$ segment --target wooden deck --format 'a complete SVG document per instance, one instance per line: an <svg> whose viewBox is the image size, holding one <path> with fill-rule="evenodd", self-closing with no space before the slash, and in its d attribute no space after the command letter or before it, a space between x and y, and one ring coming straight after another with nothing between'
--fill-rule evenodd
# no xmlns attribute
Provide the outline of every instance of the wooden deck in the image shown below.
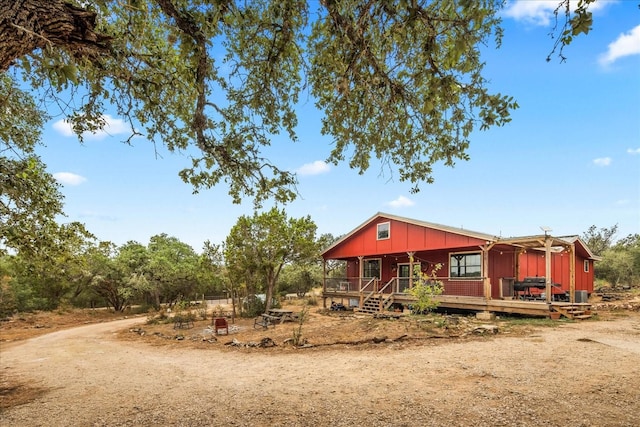
<svg viewBox="0 0 640 427"><path fill-rule="evenodd" d="M581 318L581 316L590 316L590 309L591 305L587 303L580 303L556 302L548 303L544 301L531 301L507 299L491 299L487 300L483 297L440 295L435 297L439 304L439 308L462 310L467 310L477 312L485 312L519 314L525 315L547 317L551 311L560 311L565 317L576 318ZM349 302L360 298L360 293L351 291L334 291L323 293L323 298L330 299L334 301L343 301L347 307ZM394 294L393 300L395 303L410 304L415 300L410 295L404 294Z"/></svg>

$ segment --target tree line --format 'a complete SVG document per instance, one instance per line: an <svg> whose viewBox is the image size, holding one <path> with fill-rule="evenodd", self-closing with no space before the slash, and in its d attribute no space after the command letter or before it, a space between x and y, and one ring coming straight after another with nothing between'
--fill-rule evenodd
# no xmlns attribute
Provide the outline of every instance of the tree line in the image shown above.
<svg viewBox="0 0 640 427"><path fill-rule="evenodd" d="M331 235L316 236L316 224L309 218L288 218L284 211L274 208L269 211L239 218L224 243L217 245L205 240L201 254L177 238L163 234L152 236L147 244L131 241L119 246L107 241L99 241L79 223L61 224L47 240L49 244L34 251L29 246L15 252L5 251L0 258L0 314L6 315L15 311L53 310L63 306L88 307L109 307L116 311L123 311L133 305L141 305L143 310L158 310L162 307L172 307L177 303L202 299L205 294L237 299L239 312L252 310L241 302L254 295L264 294L267 306L278 300L279 294L292 293L303 295L313 287L322 284L322 270L320 251L335 240ZM261 311L265 306L252 308Z"/></svg>
<svg viewBox="0 0 640 427"><path fill-rule="evenodd" d="M617 240L618 225L598 229L594 224L581 237L593 253L602 259L595 264L596 289L601 288L627 289L632 288L640 288L640 234L630 234L623 238Z"/></svg>
<svg viewBox="0 0 640 427"><path fill-rule="evenodd" d="M254 315L275 302L286 293L295 293L301 296L322 283L323 270L320 252L337 239L329 234L316 236L316 226L310 217L289 218L284 210L274 209L239 218L224 242L218 245L206 240L200 253L177 238L162 234L152 236L147 244L131 241L119 246L109 242L99 241L79 223L61 224L47 240L49 244L34 251L26 247L14 253L6 252L0 256L0 315L5 316L16 311L53 310L65 306L84 307L109 307L117 312L138 304L145 311L171 307L181 302L202 299L205 294L235 298L239 314ZM600 261L595 264L596 288L625 288L640 287L640 235L634 234L615 240L618 225L607 228L590 227L581 237ZM265 295L263 300L250 299L256 295Z"/></svg>

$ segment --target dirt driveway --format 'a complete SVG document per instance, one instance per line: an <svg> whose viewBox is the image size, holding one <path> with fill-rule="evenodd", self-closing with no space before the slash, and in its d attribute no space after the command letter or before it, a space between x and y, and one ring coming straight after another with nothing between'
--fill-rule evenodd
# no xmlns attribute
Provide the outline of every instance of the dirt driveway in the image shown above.
<svg viewBox="0 0 640 427"><path fill-rule="evenodd" d="M640 314L634 313L609 320L568 323L556 328L538 328L523 336L498 335L474 340L434 340L421 345L386 344L365 349L331 348L282 351L202 349L154 346L142 341L122 342L116 333L145 319L128 319L59 331L25 341L1 345L0 372L43 391L31 402L6 409L0 414L1 426L355 426L640 426Z"/></svg>

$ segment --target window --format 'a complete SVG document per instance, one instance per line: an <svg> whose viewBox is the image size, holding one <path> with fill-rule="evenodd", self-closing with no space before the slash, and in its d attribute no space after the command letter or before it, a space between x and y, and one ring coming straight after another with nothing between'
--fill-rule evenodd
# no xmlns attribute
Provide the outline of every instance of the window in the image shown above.
<svg viewBox="0 0 640 427"><path fill-rule="evenodd" d="M476 253L466 253L450 254L450 277L481 277L482 267L482 258L480 252Z"/></svg>
<svg viewBox="0 0 640 427"><path fill-rule="evenodd" d="M390 223L388 222L384 222L386 223L381 223L377 225L377 240L389 239L390 235Z"/></svg>
<svg viewBox="0 0 640 427"><path fill-rule="evenodd" d="M584 260L584 272L589 272L589 262L588 260Z"/></svg>
<svg viewBox="0 0 640 427"><path fill-rule="evenodd" d="M380 271L381 259L364 259L363 262L363 277L368 278L374 278L381 279Z"/></svg>

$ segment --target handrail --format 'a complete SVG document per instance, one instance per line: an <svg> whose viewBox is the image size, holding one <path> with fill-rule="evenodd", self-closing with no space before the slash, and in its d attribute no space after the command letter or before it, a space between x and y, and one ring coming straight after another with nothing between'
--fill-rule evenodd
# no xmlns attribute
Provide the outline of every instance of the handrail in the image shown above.
<svg viewBox="0 0 640 427"><path fill-rule="evenodd" d="M372 290L365 296L364 293L366 288L375 283L377 279L375 278L371 278L360 290L360 307L364 306L365 302L369 300L374 294L375 292L375 288L374 290L372 286Z"/></svg>
<svg viewBox="0 0 640 427"><path fill-rule="evenodd" d="M381 304L383 308L387 308L392 304L388 304L390 300L392 303L394 299L394 293L389 293L389 294L387 297L383 299Z"/></svg>
<svg viewBox="0 0 640 427"><path fill-rule="evenodd" d="M385 284L382 288L378 290L378 293L383 293L386 288L390 286L390 285L396 281L397 277L393 277L390 281Z"/></svg>
<svg viewBox="0 0 640 427"><path fill-rule="evenodd" d="M365 285L361 287L360 291L361 293L365 291L366 288L373 284L374 284L377 279L375 278L371 278ZM372 292L373 293L375 290L372 291Z"/></svg>

